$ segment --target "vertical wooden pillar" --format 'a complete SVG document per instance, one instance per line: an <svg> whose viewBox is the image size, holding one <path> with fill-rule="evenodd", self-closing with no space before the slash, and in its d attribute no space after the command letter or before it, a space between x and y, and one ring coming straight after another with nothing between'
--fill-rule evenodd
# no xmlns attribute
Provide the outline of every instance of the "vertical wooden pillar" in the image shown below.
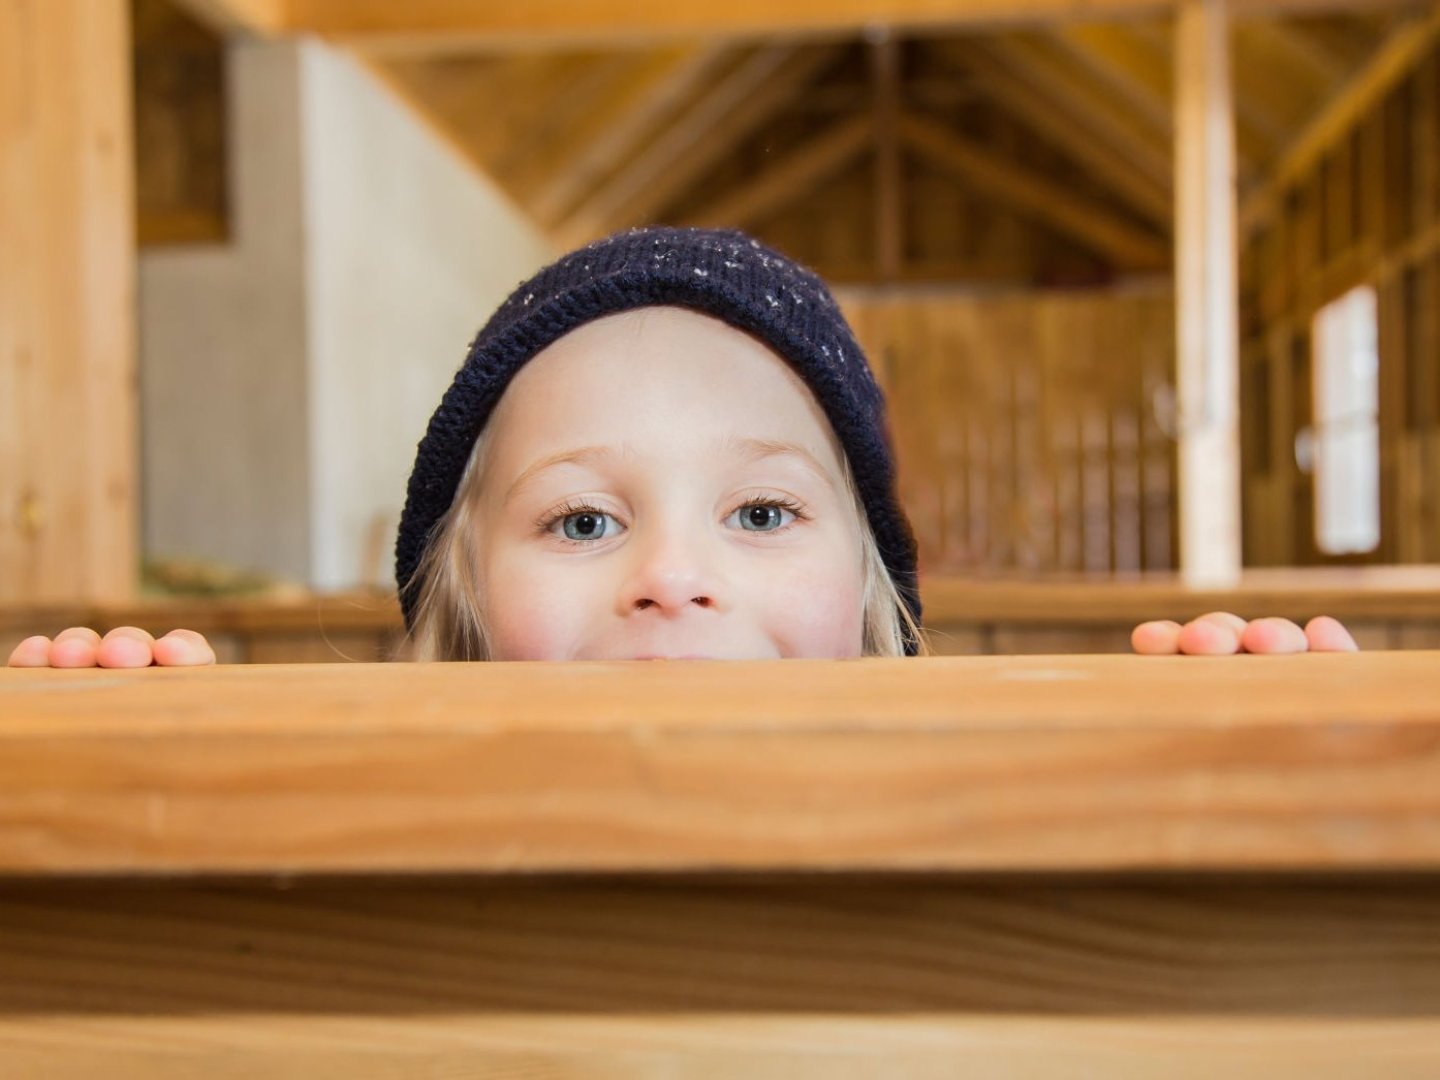
<svg viewBox="0 0 1440 1080"><path fill-rule="evenodd" d="M890 31L882 29L870 37L870 50L875 156L875 229L876 263L879 280L887 283L895 281L900 275L903 258L903 184L899 135L901 107L900 100L899 43Z"/></svg>
<svg viewBox="0 0 1440 1080"><path fill-rule="evenodd" d="M122 599L133 591L137 574L135 264L129 17L126 0L0 0L0 603L43 603Z"/></svg>
<svg viewBox="0 0 1440 1080"><path fill-rule="evenodd" d="M1211 586L1233 583L1239 576L1241 561L1238 407L1238 324L1237 313L1234 130L1229 67L1229 30L1226 0L1181 0L1177 6L1176 79L1176 207L1177 379L1180 407L1178 494L1181 574L1188 583Z"/></svg>

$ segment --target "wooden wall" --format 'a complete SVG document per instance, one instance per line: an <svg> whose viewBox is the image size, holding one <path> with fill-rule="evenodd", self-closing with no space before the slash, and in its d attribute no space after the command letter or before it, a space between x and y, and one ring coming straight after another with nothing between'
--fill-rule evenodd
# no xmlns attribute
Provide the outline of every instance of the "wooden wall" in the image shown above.
<svg viewBox="0 0 1440 1080"><path fill-rule="evenodd" d="M1377 289L1379 314L1381 482L1381 544L1364 562L1440 562L1440 47L1433 43L1377 103L1335 136L1313 166L1287 186L1244 250L1242 264L1242 395L1246 562L1250 565L1305 565L1327 561L1314 544L1314 482L1296 465L1295 437L1312 423L1312 323L1317 310L1355 286L1369 283Z"/></svg>
<svg viewBox="0 0 1440 1080"><path fill-rule="evenodd" d="M917 531L923 569L930 574L1160 571L1174 567L1174 442L1164 427L1173 388L1174 304L1168 287L1123 290L983 295L912 291L846 293L843 303L886 386L899 464L901 494Z"/></svg>

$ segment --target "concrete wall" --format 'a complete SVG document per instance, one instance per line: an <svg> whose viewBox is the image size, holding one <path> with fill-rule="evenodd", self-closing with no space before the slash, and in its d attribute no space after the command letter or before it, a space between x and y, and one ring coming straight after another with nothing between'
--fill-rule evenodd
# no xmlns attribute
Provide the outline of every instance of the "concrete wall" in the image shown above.
<svg viewBox="0 0 1440 1080"><path fill-rule="evenodd" d="M319 43L235 44L230 55L232 240L224 247L160 249L141 253L140 278L144 546L149 556L199 558L259 569L325 589L390 579L390 552L415 444L476 329L514 285L553 255L543 238L487 179L480 175L353 60Z"/></svg>

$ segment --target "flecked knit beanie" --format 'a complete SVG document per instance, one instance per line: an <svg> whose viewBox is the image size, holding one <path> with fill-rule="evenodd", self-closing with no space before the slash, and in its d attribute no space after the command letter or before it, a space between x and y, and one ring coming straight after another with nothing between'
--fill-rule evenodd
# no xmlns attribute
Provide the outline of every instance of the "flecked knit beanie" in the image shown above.
<svg viewBox="0 0 1440 1080"><path fill-rule="evenodd" d="M920 619L915 540L894 491L894 469L885 422L884 401L863 354L831 294L816 275L741 232L651 226L616 234L566 255L525 282L499 308L471 343L464 363L430 421L411 474L396 546L396 577L407 627L412 628L421 584L414 576L430 534L452 503L474 443L512 377L532 357L571 330L600 317L648 306L671 305L706 313L757 337L790 363L819 401L844 449L882 559L918 626Z"/></svg>

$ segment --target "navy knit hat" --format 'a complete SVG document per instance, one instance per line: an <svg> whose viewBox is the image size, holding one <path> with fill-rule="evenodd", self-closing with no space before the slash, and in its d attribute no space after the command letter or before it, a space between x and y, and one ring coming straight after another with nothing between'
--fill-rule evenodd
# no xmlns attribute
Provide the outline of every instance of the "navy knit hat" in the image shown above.
<svg viewBox="0 0 1440 1080"><path fill-rule="evenodd" d="M827 288L816 275L738 231L649 227L616 234L565 256L520 286L481 329L420 442L396 542L396 576L406 623L412 630L421 582L414 577L428 538L453 501L476 438L514 374L537 353L573 329L601 317L647 306L677 306L712 315L759 338L793 366L819 401L843 447L882 558L917 625L921 617L914 538L894 491L894 470L885 423L883 398L861 350ZM915 653L919 643L909 640L906 652Z"/></svg>

